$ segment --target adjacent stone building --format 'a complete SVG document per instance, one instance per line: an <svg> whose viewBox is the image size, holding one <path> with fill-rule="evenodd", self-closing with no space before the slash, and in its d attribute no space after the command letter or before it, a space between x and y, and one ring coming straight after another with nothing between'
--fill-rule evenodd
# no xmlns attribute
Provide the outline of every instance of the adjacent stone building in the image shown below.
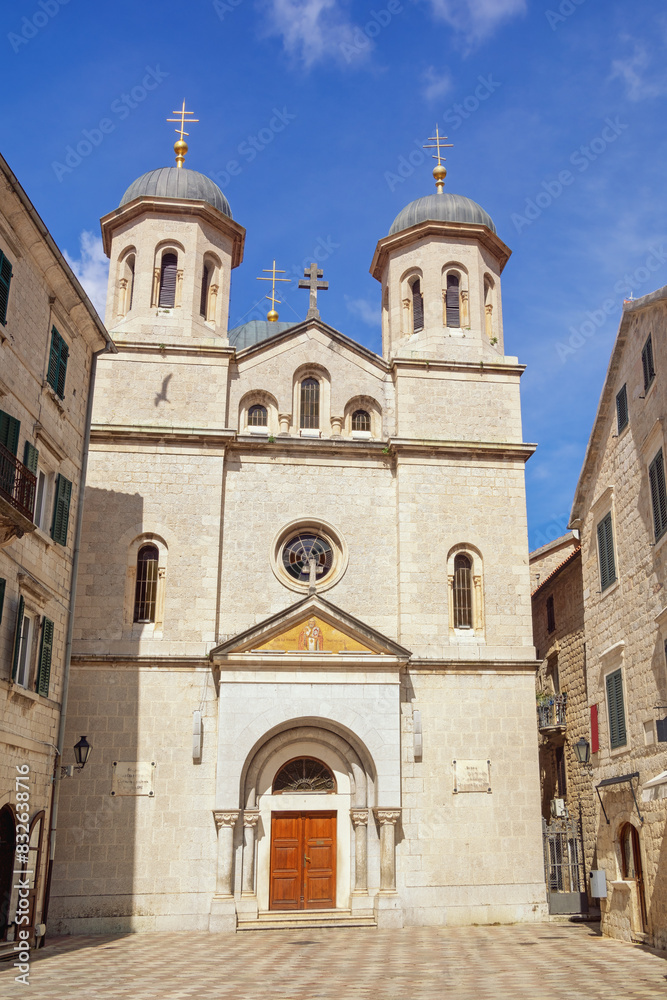
<svg viewBox="0 0 667 1000"><path fill-rule="evenodd" d="M665 416L667 412L667 287L634 301L626 302L574 500L570 525L580 533L586 645L586 663L593 779L597 792L594 866L606 873L607 897L601 899L603 932L608 935L667 948L667 602L666 589L667 492L665 486Z"/></svg>
<svg viewBox="0 0 667 1000"><path fill-rule="evenodd" d="M0 953L13 948L18 926L31 930L42 923L49 865L54 789L53 776L74 759L71 750L62 755L61 709L64 701L73 598L72 585L87 442L88 407L96 354L113 347L99 317L7 163L0 156L0 650L0 699L2 706L0 725ZM18 885L18 860L29 857L30 885L27 893Z"/></svg>
<svg viewBox="0 0 667 1000"><path fill-rule="evenodd" d="M305 321L290 326L274 316L228 331L231 272L242 263L245 233L216 184L179 164L142 175L101 223L110 265L107 319L120 353L100 365L93 421L68 722L70 739L85 732L95 750L77 782L63 785L62 824L53 889L53 929L70 932L177 929L228 931L294 922L382 926L537 920L546 912L542 856L524 466L534 448L522 441L518 359L504 352L500 277L510 254L487 213L470 199L440 191L407 205L377 245L370 270L380 284L383 354L377 355L322 321L317 296L323 276L315 264L303 278L311 301Z"/></svg>

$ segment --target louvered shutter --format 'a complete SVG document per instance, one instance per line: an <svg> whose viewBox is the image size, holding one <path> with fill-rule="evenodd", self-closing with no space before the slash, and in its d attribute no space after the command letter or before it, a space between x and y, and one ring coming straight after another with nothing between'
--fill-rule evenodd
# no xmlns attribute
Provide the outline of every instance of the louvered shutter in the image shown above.
<svg viewBox="0 0 667 1000"><path fill-rule="evenodd" d="M446 301L446 308L447 326L456 328L460 327L459 283L458 277L449 274L447 278Z"/></svg>
<svg viewBox="0 0 667 1000"><path fill-rule="evenodd" d="M20 650L25 606L24 599L21 595L19 599L15 629L14 640L12 666L12 678L14 681L17 671Z"/></svg>
<svg viewBox="0 0 667 1000"><path fill-rule="evenodd" d="M61 399L64 398L67 365L69 354L69 348L65 342L61 337L60 344L60 352L58 372L55 388L56 393Z"/></svg>
<svg viewBox="0 0 667 1000"><path fill-rule="evenodd" d="M649 468L649 476L655 535L656 541L667 530L667 495L665 487L665 474L662 448L655 457Z"/></svg>
<svg viewBox="0 0 667 1000"><path fill-rule="evenodd" d="M596 754L599 750L599 735L598 712L598 704L594 704L590 706L590 718L591 740L591 752Z"/></svg>
<svg viewBox="0 0 667 1000"><path fill-rule="evenodd" d="M599 558L600 564L601 590L605 590L608 586L616 580L615 564L613 542L613 535L611 513L608 513L598 525L597 530Z"/></svg>
<svg viewBox="0 0 667 1000"><path fill-rule="evenodd" d="M0 323L6 326L6 321L9 297L9 292L12 275L12 267L10 262L6 256L0 251Z"/></svg>
<svg viewBox="0 0 667 1000"><path fill-rule="evenodd" d="M0 624L2 621L4 608L4 604L6 585L6 579L0 579Z"/></svg>
<svg viewBox="0 0 667 1000"><path fill-rule="evenodd" d="M645 392L650 386L655 376L654 363L653 359L652 338L650 334L642 351L642 362L644 382L644 388Z"/></svg>
<svg viewBox="0 0 667 1000"><path fill-rule="evenodd" d="M172 253L167 253L162 257L161 268L159 302L159 307L172 308L175 302L175 295L177 272L177 256Z"/></svg>
<svg viewBox="0 0 667 1000"><path fill-rule="evenodd" d="M611 674L607 675L606 682L607 699L609 716L610 744L612 750L625 745L627 741L622 680L622 673L620 669Z"/></svg>
<svg viewBox="0 0 667 1000"><path fill-rule="evenodd" d="M67 542L68 523L72 488L72 483L62 475L58 474L56 481L55 497L51 535L55 542L64 546Z"/></svg>
<svg viewBox="0 0 667 1000"><path fill-rule="evenodd" d="M617 418L617 430L619 434L624 429L628 422L628 413L627 390L626 385L623 385L616 398Z"/></svg>
<svg viewBox="0 0 667 1000"><path fill-rule="evenodd" d="M424 325L423 295L422 295L419 281L415 281L412 287L413 315L413 333L423 329Z"/></svg>
<svg viewBox="0 0 667 1000"><path fill-rule="evenodd" d="M45 697L48 697L50 672L51 667L54 631L54 622L44 616L43 622L41 642L40 646L39 663L36 689L39 694Z"/></svg>
<svg viewBox="0 0 667 1000"><path fill-rule="evenodd" d="M3 411L0 411L0 443L16 457L17 452L20 428L20 421Z"/></svg>
<svg viewBox="0 0 667 1000"><path fill-rule="evenodd" d="M58 383L58 376L60 353L60 336L55 327L52 327L51 342L48 367L47 372L47 381L55 391Z"/></svg>
<svg viewBox="0 0 667 1000"><path fill-rule="evenodd" d="M36 447L26 440L24 448L24 456L23 463L35 476L37 473L39 451Z"/></svg>

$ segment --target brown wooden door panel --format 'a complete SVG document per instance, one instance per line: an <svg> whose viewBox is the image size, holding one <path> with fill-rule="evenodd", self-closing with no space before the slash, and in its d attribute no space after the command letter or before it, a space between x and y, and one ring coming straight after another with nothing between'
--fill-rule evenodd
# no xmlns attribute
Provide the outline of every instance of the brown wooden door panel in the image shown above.
<svg viewBox="0 0 667 1000"><path fill-rule="evenodd" d="M335 908L336 813L280 813L272 813L271 839L271 881L270 908L283 910L302 909Z"/></svg>

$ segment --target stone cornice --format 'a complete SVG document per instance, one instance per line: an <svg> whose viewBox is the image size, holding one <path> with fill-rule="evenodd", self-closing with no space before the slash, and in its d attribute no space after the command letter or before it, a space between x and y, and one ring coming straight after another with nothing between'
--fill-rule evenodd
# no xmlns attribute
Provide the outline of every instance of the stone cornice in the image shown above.
<svg viewBox="0 0 667 1000"><path fill-rule="evenodd" d="M158 443L181 444L179 443L213 445L224 449L234 438L236 433L233 429L218 429L189 427L154 427L138 425L122 425L93 423L91 429L91 443L112 442L130 442L147 445Z"/></svg>
<svg viewBox="0 0 667 1000"><path fill-rule="evenodd" d="M405 368L425 369L431 371L467 372L477 377L486 374L521 375L526 369L526 365L515 363L508 364L500 361L492 361L481 359L477 361L460 361L441 359L419 358L395 356L391 360L391 365L394 369Z"/></svg>
<svg viewBox="0 0 667 1000"><path fill-rule="evenodd" d="M477 242L486 248L498 262L501 274L512 252L503 241L486 226L480 224L437 221L424 221L400 232L383 238L377 243L370 269L372 276L381 281L390 256L410 245L427 238L439 237L451 240Z"/></svg>
<svg viewBox="0 0 667 1000"><path fill-rule="evenodd" d="M476 660L415 658L408 662L408 671L442 673L448 672L485 673L535 673L541 665L542 661L538 661L533 658L524 660L494 660L481 658Z"/></svg>
<svg viewBox="0 0 667 1000"><path fill-rule="evenodd" d="M452 455L456 457L470 453L527 461L537 448L537 444L518 442L445 441L401 438L390 438L388 444L390 453L406 453L438 456Z"/></svg>
<svg viewBox="0 0 667 1000"><path fill-rule="evenodd" d="M191 217L198 216L230 239L232 243L232 268L237 267L243 260L245 229L238 223L205 201L170 198L142 196L102 217L100 221L103 238L103 244L106 255L110 256L113 233L117 228L134 221L145 214Z"/></svg>
<svg viewBox="0 0 667 1000"><path fill-rule="evenodd" d="M194 343L188 344L166 343L162 344L131 341L124 341L120 339L115 343L119 354L146 354L157 355L166 358L173 355L199 358L204 357L219 358L232 357L235 353L235 349L225 344L218 344Z"/></svg>

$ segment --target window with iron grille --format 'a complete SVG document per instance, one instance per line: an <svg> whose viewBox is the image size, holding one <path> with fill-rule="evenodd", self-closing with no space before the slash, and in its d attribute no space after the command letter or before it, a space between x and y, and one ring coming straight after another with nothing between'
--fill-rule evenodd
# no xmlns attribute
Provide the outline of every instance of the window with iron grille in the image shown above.
<svg viewBox="0 0 667 1000"><path fill-rule="evenodd" d="M12 265L8 258L0 250L0 324L6 325L10 286L12 275Z"/></svg>
<svg viewBox="0 0 667 1000"><path fill-rule="evenodd" d="M47 382L54 390L59 398L64 398L64 393L69 349L65 341L54 326L52 329L51 342L47 375Z"/></svg>
<svg viewBox="0 0 667 1000"><path fill-rule="evenodd" d="M617 430L619 434L627 425L629 420L627 393L627 386L624 384L616 397L617 425Z"/></svg>
<svg viewBox="0 0 667 1000"><path fill-rule="evenodd" d="M319 405L320 399L320 386L318 381L313 378L306 378L301 384L300 427L306 429L315 429L319 428L320 420Z"/></svg>
<svg viewBox="0 0 667 1000"><path fill-rule="evenodd" d="M454 564L453 596L454 614L454 628L472 628L472 563L468 556L460 554L455 557Z"/></svg>
<svg viewBox="0 0 667 1000"><path fill-rule="evenodd" d="M267 427L267 408L262 405L252 405L248 412L248 426L252 426Z"/></svg>
<svg viewBox="0 0 667 1000"><path fill-rule="evenodd" d="M459 283L459 276L452 274L447 275L446 300L446 311L447 327L460 328L460 306Z"/></svg>
<svg viewBox="0 0 667 1000"><path fill-rule="evenodd" d="M655 377L654 361L653 356L652 337L650 333L642 350L642 361L644 385L645 393L651 385Z"/></svg>
<svg viewBox="0 0 667 1000"><path fill-rule="evenodd" d="M665 474L663 452L661 448L649 466L649 477L655 537L656 542L667 530L667 494L665 486Z"/></svg>
<svg viewBox="0 0 667 1000"><path fill-rule="evenodd" d="M612 520L611 511L598 523L597 530L598 549L599 557L601 591L603 591L616 581L616 574Z"/></svg>
<svg viewBox="0 0 667 1000"><path fill-rule="evenodd" d="M150 623L155 621L159 553L157 547L153 545L145 545L139 550L137 562L134 616L134 622L143 623Z"/></svg>
<svg viewBox="0 0 667 1000"><path fill-rule="evenodd" d="M547 620L547 629L549 633L553 632L556 626L555 622L554 599L553 594L547 598L546 604Z"/></svg>
<svg viewBox="0 0 667 1000"><path fill-rule="evenodd" d="M416 279L413 283L411 289L412 295L413 317L413 332L418 332L424 328L424 317L423 296L421 290L420 280Z"/></svg>
<svg viewBox="0 0 667 1000"><path fill-rule="evenodd" d="M352 431L366 431L370 432L371 428L371 421L369 413L365 410L359 409L354 412L352 416Z"/></svg>
<svg viewBox="0 0 667 1000"><path fill-rule="evenodd" d="M171 251L162 255L160 275L159 307L168 308L173 308L175 303L175 297L177 274L177 255Z"/></svg>
<svg viewBox="0 0 667 1000"><path fill-rule="evenodd" d="M315 576L317 583L329 573L333 565L334 553L330 544L325 538L309 532L301 532L288 539L283 549L282 556L283 565L291 577L302 582L308 582L310 577L310 564L312 559L315 566Z"/></svg>
<svg viewBox="0 0 667 1000"><path fill-rule="evenodd" d="M606 680L606 687L609 727L611 749L615 749L626 745L627 740L622 675L621 668L607 675Z"/></svg>

